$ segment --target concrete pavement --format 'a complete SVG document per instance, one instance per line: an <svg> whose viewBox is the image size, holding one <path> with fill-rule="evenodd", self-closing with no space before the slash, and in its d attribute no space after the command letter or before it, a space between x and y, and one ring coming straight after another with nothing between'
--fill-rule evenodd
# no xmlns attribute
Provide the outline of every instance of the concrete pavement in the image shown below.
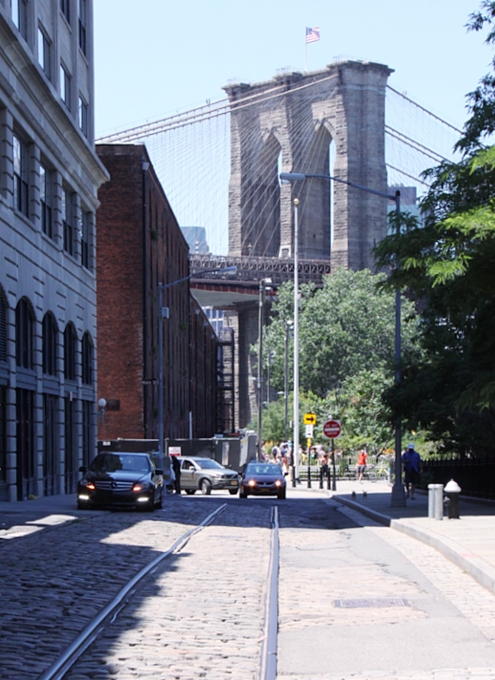
<svg viewBox="0 0 495 680"><path fill-rule="evenodd" d="M357 483L353 481L337 481L337 490L324 492L340 503L356 510L379 523L407 534L437 549L446 557L469 574L490 591L495 594L495 502L460 497L460 519L448 519L446 509L442 521L428 518L428 495L424 492L417 492L414 500L408 500L405 508L391 508L391 486L385 481ZM301 493L308 490L299 486L291 493ZM313 491L317 486L313 483Z"/></svg>

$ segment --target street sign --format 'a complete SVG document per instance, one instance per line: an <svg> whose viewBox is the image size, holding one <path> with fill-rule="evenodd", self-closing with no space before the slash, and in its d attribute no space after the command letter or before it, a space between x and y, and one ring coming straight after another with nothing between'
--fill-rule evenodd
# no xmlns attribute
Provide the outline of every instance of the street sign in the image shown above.
<svg viewBox="0 0 495 680"><path fill-rule="evenodd" d="M314 433L314 425L310 424L309 424L305 426L306 428L306 437L308 438L312 438Z"/></svg>
<svg viewBox="0 0 495 680"><path fill-rule="evenodd" d="M327 438L335 438L341 436L341 430L340 421L334 420L329 420L324 424L323 428L323 432Z"/></svg>
<svg viewBox="0 0 495 680"><path fill-rule="evenodd" d="M303 417L303 423L306 425L316 425L316 415L313 413L305 413Z"/></svg>

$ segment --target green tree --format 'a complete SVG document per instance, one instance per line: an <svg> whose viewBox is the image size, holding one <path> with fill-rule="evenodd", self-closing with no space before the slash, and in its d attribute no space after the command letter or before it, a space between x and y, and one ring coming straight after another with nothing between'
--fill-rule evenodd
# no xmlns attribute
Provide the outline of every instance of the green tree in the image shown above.
<svg viewBox="0 0 495 680"><path fill-rule="evenodd" d="M471 114L457 147L463 154L462 162L441 164L425 173L432 183L422 207L427 221L423 229L409 219L398 235L387 237L376 249L378 266L392 266L392 275L383 285L388 288L398 287L416 299L422 310L419 331L424 354L406 358L403 368L403 378L399 386L388 393L388 400L394 412L405 417L409 427L425 427L446 450L494 454L495 409L495 148L485 146L495 128L495 77L489 73L469 97ZM471 16L469 27L475 31L489 25L488 43L495 43L495 2L484 1L481 10Z"/></svg>

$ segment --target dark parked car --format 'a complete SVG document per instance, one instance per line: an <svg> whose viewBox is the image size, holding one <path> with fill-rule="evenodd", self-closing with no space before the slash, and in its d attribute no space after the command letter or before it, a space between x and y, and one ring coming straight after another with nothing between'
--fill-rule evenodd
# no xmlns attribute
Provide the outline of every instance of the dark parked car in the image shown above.
<svg viewBox="0 0 495 680"><path fill-rule="evenodd" d="M204 494L209 495L213 489L227 489L231 495L237 494L239 486L239 476L237 472L227 469L214 460L206 457L181 457L181 489L185 490L187 494L194 494L198 489Z"/></svg>
<svg viewBox="0 0 495 680"><path fill-rule="evenodd" d="M286 499L286 482L285 477L279 465L272 463L267 463L249 462L241 476L239 495L240 498L247 498L248 495L275 495L280 499Z"/></svg>
<svg viewBox="0 0 495 680"><path fill-rule="evenodd" d="M133 507L151 510L162 505L163 475L162 470L157 468L150 456L146 453L103 452L97 455L88 468L82 466L79 470L85 474L77 485L77 503L79 510L98 506L110 506Z"/></svg>

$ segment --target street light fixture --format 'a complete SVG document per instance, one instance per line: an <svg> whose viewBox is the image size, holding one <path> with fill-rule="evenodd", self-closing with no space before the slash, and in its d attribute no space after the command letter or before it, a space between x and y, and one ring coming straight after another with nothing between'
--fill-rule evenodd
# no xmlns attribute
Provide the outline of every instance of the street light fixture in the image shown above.
<svg viewBox="0 0 495 680"><path fill-rule="evenodd" d="M159 310L158 315L158 367L159 403L158 407L159 411L159 435L158 437L160 464L163 465L164 451L164 416L163 412L164 406L163 383L163 320L169 319L169 308L163 306L163 291L171 287L189 280L194 276L209 273L218 273L237 272L237 266L228 266L228 267L208 269L192 273L187 276L181 278L167 284L158 283L158 306Z"/></svg>
<svg viewBox="0 0 495 680"><path fill-rule="evenodd" d="M363 186L353 182L329 175L306 173L280 173L280 181L285 182L303 181L311 178L342 183L362 191L373 194L394 202L396 207L396 212L400 215L400 190L396 191L394 195L378 190ZM401 456L402 451L401 436L401 421L399 417L395 424L395 474L391 497L391 507L405 507L406 503L405 492L401 480L402 461ZM395 318L395 384L400 383L401 338L401 305L400 290L396 289ZM297 232L297 206L295 212L295 235ZM295 314L294 325L294 335L296 338L297 321ZM397 220L397 230L400 231L400 220ZM294 252L296 257L297 240L295 240ZM296 198L294 203L296 207L299 202ZM294 265L296 270L296 259ZM297 280L295 275L293 281ZM296 374L294 380L296 385ZM295 415L296 419L296 410L294 410Z"/></svg>

